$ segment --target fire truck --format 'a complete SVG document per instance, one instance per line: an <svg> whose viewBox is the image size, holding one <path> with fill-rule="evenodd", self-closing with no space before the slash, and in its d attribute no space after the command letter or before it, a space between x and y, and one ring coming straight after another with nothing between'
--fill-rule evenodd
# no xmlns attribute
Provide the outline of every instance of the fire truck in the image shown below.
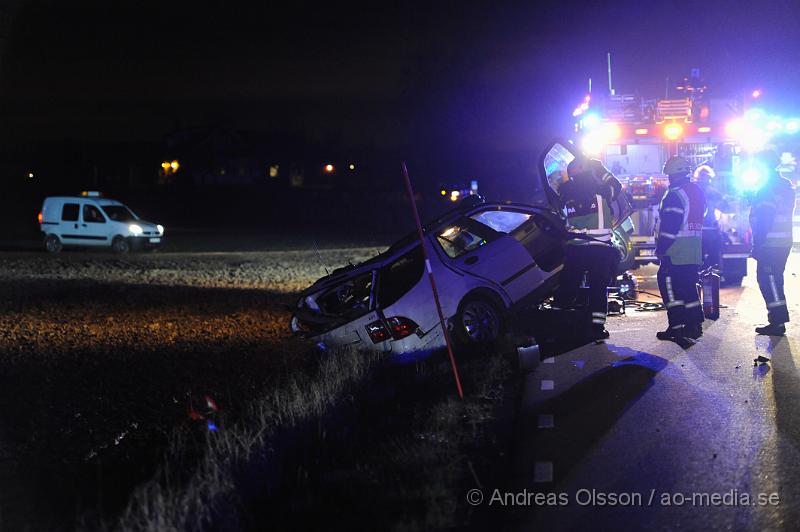
<svg viewBox="0 0 800 532"><path fill-rule="evenodd" d="M674 90L678 98L647 99L635 94L609 94L598 97L589 93L574 111L576 143L586 154L600 158L621 182L635 210L632 219L635 227L630 244L628 266L632 269L644 264L656 262L654 232L657 223L659 203L668 186L668 179L662 172L665 161L672 155L680 155L688 159L694 168L708 167L715 178L704 186L711 187L720 200L710 205L717 223L704 229L704 246L711 238L717 243L707 265L717 264L724 283L739 284L747 273L747 260L750 250L750 237L748 219L749 201L767 173L753 166L750 155L769 146L781 135L792 134L800 130L800 120L774 117L756 108L746 98L716 99L706 97L706 88L696 75L685 79Z"/></svg>

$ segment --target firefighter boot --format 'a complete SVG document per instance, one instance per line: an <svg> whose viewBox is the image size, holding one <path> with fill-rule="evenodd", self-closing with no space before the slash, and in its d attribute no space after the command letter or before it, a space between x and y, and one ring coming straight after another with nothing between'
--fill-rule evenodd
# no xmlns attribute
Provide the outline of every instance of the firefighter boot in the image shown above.
<svg viewBox="0 0 800 532"><path fill-rule="evenodd" d="M781 336L785 335L785 324L769 324L769 325L758 327L755 330L756 333L760 335L777 336Z"/></svg>
<svg viewBox="0 0 800 532"><path fill-rule="evenodd" d="M695 340L700 338L703 334L702 324L695 324L693 325L688 325L684 326L684 336Z"/></svg>

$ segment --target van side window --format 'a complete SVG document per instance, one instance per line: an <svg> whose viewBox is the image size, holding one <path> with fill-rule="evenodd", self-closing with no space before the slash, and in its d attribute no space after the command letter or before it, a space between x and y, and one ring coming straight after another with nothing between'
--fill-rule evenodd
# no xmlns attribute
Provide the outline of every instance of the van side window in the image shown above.
<svg viewBox="0 0 800 532"><path fill-rule="evenodd" d="M89 204L84 204L83 209L83 221L89 223L105 223L106 221L104 217L99 210L99 209Z"/></svg>
<svg viewBox="0 0 800 532"><path fill-rule="evenodd" d="M72 221L77 222L79 218L79 205L75 203L65 203L62 208L61 221Z"/></svg>

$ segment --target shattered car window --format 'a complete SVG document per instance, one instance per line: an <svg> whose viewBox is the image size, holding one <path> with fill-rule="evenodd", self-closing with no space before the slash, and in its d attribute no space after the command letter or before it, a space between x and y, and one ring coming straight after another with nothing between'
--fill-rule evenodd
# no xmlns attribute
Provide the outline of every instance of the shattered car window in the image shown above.
<svg viewBox="0 0 800 532"><path fill-rule="evenodd" d="M316 298L316 302L323 314L336 315L346 318L353 318L361 316L370 310L373 272L367 272L335 286Z"/></svg>
<svg viewBox="0 0 800 532"><path fill-rule="evenodd" d="M437 240L449 258L456 258L487 243L486 239L472 232L462 225L453 225L446 228L437 236Z"/></svg>
<svg viewBox="0 0 800 532"><path fill-rule="evenodd" d="M416 246L412 251L408 252L380 270L378 278L378 304L383 308L392 305L418 283L422 276L423 270L423 258L421 248Z"/></svg>
<svg viewBox="0 0 800 532"><path fill-rule="evenodd" d="M498 232L509 234L520 226L530 218L530 214L508 211L493 210L491 211L485 211L471 215L472 219L485 225Z"/></svg>

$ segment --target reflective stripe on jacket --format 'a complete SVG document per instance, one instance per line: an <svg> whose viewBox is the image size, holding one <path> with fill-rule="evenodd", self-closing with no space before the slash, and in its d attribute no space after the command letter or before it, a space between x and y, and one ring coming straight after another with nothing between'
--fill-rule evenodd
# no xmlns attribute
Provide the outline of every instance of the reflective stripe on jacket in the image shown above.
<svg viewBox="0 0 800 532"><path fill-rule="evenodd" d="M612 237L612 219L613 215L608 204L601 195L597 194L592 201L576 202L567 202L567 223L573 228L573 232L579 232L588 235L593 240L573 239L568 241L568 245L611 245Z"/></svg>

